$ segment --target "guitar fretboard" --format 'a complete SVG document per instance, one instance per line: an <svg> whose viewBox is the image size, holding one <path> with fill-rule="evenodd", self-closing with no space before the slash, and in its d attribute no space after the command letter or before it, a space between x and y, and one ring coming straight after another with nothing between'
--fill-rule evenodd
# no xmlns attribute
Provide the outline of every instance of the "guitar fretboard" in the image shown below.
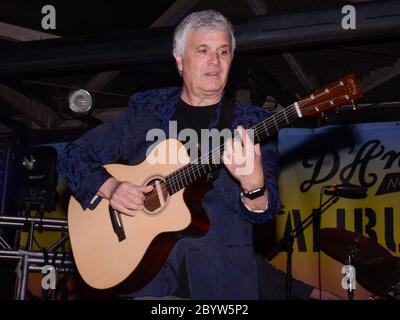
<svg viewBox="0 0 400 320"><path fill-rule="evenodd" d="M166 177L166 182L169 193L171 195L186 187L200 178L210 173L216 169L221 165L221 160L224 149L224 145L222 144L212 150L207 154L200 157L192 161L186 165L175 171ZM249 137L257 144L267 138L272 136L280 129L299 117L295 103L277 113L261 121L248 130ZM236 133L235 138L240 136Z"/></svg>

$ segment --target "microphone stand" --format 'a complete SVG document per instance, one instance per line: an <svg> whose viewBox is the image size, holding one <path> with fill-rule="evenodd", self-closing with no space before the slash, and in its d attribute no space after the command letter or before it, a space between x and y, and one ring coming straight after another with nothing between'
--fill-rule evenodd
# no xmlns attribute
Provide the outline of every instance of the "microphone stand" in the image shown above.
<svg viewBox="0 0 400 320"><path fill-rule="evenodd" d="M352 263L352 254L349 254L347 258L347 264L350 268L349 270L350 276L348 280L348 285L347 294L348 300L353 300L354 298L354 291L353 289L355 285L354 282L354 276L351 269Z"/></svg>
<svg viewBox="0 0 400 320"><path fill-rule="evenodd" d="M275 246L270 252L267 256L267 260L271 260L281 251L286 251L287 255L287 259L286 282L286 292L287 300L292 300L292 286L293 282L292 269L292 261L293 247L294 241L298 235L302 232L311 224L316 220L319 221L321 214L339 200L339 197L333 195L324 202L315 210L303 220L301 221L299 225L290 232L285 235Z"/></svg>

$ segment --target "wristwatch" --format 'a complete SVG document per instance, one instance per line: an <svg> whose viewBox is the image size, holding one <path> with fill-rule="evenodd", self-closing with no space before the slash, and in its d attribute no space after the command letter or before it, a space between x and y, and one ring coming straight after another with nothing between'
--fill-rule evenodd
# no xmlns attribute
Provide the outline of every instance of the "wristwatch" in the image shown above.
<svg viewBox="0 0 400 320"><path fill-rule="evenodd" d="M266 189L266 184L264 183L265 184L261 187L256 189L254 189L248 192L246 192L242 189L243 196L252 200L257 198L263 195Z"/></svg>

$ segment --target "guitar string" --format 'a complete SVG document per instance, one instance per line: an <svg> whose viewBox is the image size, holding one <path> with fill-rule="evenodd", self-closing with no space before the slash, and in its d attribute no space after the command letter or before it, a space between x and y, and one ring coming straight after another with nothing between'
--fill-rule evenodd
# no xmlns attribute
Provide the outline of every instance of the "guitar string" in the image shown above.
<svg viewBox="0 0 400 320"><path fill-rule="evenodd" d="M263 127L266 129L268 135L269 135L267 126L270 128L274 126L278 127L276 122L281 122L281 121L286 119L297 113L296 109L286 112L282 112L282 114L277 114L276 118L273 116L264 120L259 123L255 125L253 130L249 132L251 136L257 130ZM166 177L168 180L168 183L177 184L181 181L183 182L182 177L195 173L196 169L200 174L200 168L195 168L193 167L199 164L192 161L176 171ZM209 160L211 154L211 160L218 156L223 150L220 149L224 146L221 145L194 161L200 161L200 163L206 165L210 166ZM307 107L303 107L303 111L310 109L314 109L319 107L323 102L312 106ZM294 103L288 107L286 109L293 107ZM238 138L240 136L235 134L234 138ZM340 97L330 100L342 99ZM173 177L168 179L168 178L173 175ZM274 117L276 119L270 119ZM265 134L262 131L261 134ZM275 122L273 125L272 122Z"/></svg>
<svg viewBox="0 0 400 320"><path fill-rule="evenodd" d="M183 188L179 188L179 182L181 181L183 182L182 178L192 174L197 169L191 167L194 166L199 165L192 162L188 164L171 174L166 177L166 183L162 185L167 187L173 185L175 190L175 184L178 188L175 192ZM195 160L201 162L199 163L203 165L203 161L208 161L208 164L204 164L209 166L210 155L211 153L211 159L214 159L214 157L222 152L221 148L224 147L220 145L212 150L208 153ZM146 200L151 201L154 197L158 197L158 193L154 193L151 191L146 198ZM255 126L256 129L257 125L261 126L261 122ZM238 137L238 135L234 135L234 139ZM172 175L175 175L169 179L167 178ZM288 107L289 108L295 105L293 104ZM200 173L200 168L198 168L198 172ZM270 121L272 119L266 118Z"/></svg>
<svg viewBox="0 0 400 320"><path fill-rule="evenodd" d="M170 182L174 184L171 186L175 188L176 184L178 188L174 193L183 188L186 185L183 183L182 176L192 175L196 171L196 168L187 167L187 165L178 170L184 171L178 173L174 178L167 181L162 186L162 190L168 192L169 194L168 187L171 187ZM208 154L205 155L201 158L207 157L208 161L210 158L210 154L211 152L211 159L215 158L215 152L222 153L221 147L224 146L219 146ZM152 191L147 195L146 200L151 201L156 197L158 198L158 194ZM295 113L297 113L297 110L293 110L288 112L287 111L285 118L292 116ZM303 110L318 107L320 104L315 105L308 107L304 107ZM255 126L255 128L264 126L265 128L266 124L260 124L265 121L262 121ZM193 182L189 176L189 183L188 183L185 177L185 180L187 184L191 184ZM188 164L193 166L197 165L192 162ZM252 136L253 132L250 132L249 136ZM179 181L181 181L183 185L181 187ZM332 100L338 99L342 99L339 97ZM197 171L201 174L198 167ZM282 121L282 116L281 118L279 121ZM292 105L287 108L293 107ZM209 162L207 166L210 166ZM234 136L238 137L239 135ZM270 120L269 118L266 119ZM274 124L277 125L277 123Z"/></svg>
<svg viewBox="0 0 400 320"><path fill-rule="evenodd" d="M289 117L298 112L295 108L294 110L287 112L282 112L282 115L278 114L276 118L273 116L270 118L268 118L255 125L255 129L254 132L262 127L266 128L267 134L268 134L267 124L271 128L271 122L275 122L275 126L277 127L277 121L281 121L285 118ZM197 168L187 169L192 165L197 165L193 161L192 162L179 169L178 168L179 173L175 172L169 175L170 176L174 173L175 177L168 180L174 183L178 181L182 181L182 177L188 174L192 174ZM211 160L216 156L215 151L219 152L223 151L220 148L224 146L219 146L214 149L207 154L204 155L195 161L200 160L200 163L209 162L210 157L209 156L211 153ZM323 102L320 102L319 104L303 108L303 110L312 109L318 108ZM286 109L293 107L294 103L288 107ZM236 138L240 136L238 135L233 137ZM341 100L341 97L336 98ZM314 101L315 99L309 99ZM276 119L270 119L274 117Z"/></svg>
<svg viewBox="0 0 400 320"><path fill-rule="evenodd" d="M179 188L176 190L170 190L176 192L184 187L185 185L181 177L189 176L189 184L186 178L185 179L186 184L188 185L192 183L190 176L194 173L196 175L194 166L199 165L192 162L177 170L179 171L166 176L166 183L162 185L162 190L169 192L168 187L173 187L177 186ZM288 118L297 113L296 108L288 112L283 112L285 109L282 112L283 115L277 114L279 120L275 119L268 118L255 125L253 131L249 132L249 136L251 139L254 132L264 126L268 135L267 123L272 127L270 123L275 122L275 126L277 127L277 121L281 122L284 118L288 122ZM210 161L210 153L211 155L211 161L216 155L220 156L220 154L223 150L223 145L221 145L195 161L201 159ZM152 191L146 196L146 200L151 201L154 197L158 198L158 194ZM301 110L305 111L308 109L314 109L319 107L323 102L319 102L321 103L311 106L305 107ZM333 101L344 97L338 97L330 100ZM285 108L288 109L292 107L296 104L293 104ZM168 179L169 176L173 175L174 173L175 177ZM197 168L197 170L201 175L200 168ZM241 136L237 134L234 138ZM314 99L307 99L310 100L316 100L315 96ZM210 166L209 161L208 164L203 164ZM304 99L303 104L305 103L306 99ZM181 186L179 182L182 182L182 186ZM216 154L214 153L219 152Z"/></svg>
<svg viewBox="0 0 400 320"><path fill-rule="evenodd" d="M185 181L187 185L192 183L190 176L191 174L195 173L197 164L192 161L168 176L166 176L166 183L162 185L162 190L169 192L167 187L173 187L178 186L178 190L170 190L176 192L185 186L181 177L189 176L189 184L185 178ZM266 131L267 135L269 135L267 126L271 128L275 125L279 131L278 123L285 119L289 124L290 122L288 118L297 113L297 109L292 107L296 105L295 103L290 105L274 116L269 117L255 125L253 130L247 133L251 139L254 131L255 135L257 130L263 127ZM302 111L306 111L309 109L317 109L322 103L326 103L328 101L334 101L340 99L345 98L345 102L349 100L346 96L338 97L325 101L320 102L311 106L305 107L300 106L317 99L318 97L326 93L322 92L317 94L312 98L311 97L298 102L298 106L302 108ZM194 161L198 161L202 164L210 166L209 161L213 159L217 154L219 158L224 146L221 145ZM154 197L158 197L158 194L151 191L145 199L151 201ZM208 164L201 163L204 161L208 161ZM233 138L241 136L237 134ZM173 177L168 179L171 175L175 175ZM336 87L332 87L331 92ZM200 168L196 169L200 173ZM179 182L183 182L181 187ZM293 110L285 111L290 108ZM261 134L265 134L265 132L261 132ZM276 122L273 125L272 122Z"/></svg>

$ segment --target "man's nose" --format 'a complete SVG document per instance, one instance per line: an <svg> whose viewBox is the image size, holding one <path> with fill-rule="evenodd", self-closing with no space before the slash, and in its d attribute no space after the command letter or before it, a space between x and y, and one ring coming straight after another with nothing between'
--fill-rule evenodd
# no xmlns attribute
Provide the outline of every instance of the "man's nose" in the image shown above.
<svg viewBox="0 0 400 320"><path fill-rule="evenodd" d="M215 64L219 64L220 62L220 58L217 52L211 52L210 54L209 61L210 63Z"/></svg>

